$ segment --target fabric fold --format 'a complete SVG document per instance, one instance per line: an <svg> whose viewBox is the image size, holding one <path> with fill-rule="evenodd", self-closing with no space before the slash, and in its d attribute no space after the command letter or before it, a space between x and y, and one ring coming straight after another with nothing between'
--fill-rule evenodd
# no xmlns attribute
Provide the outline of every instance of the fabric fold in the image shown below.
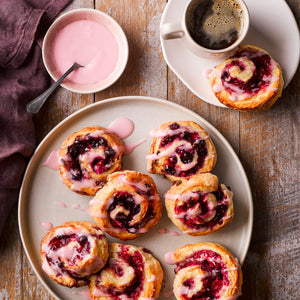
<svg viewBox="0 0 300 300"><path fill-rule="evenodd" d="M39 95L49 86L51 82L50 78L45 69L42 59L42 52L38 40L46 31L50 23L53 19L71 0L0 0L0 7L0 126L0 203L0 236L11 209L17 201L22 178L28 161L36 145L36 135L32 117L26 110L26 104Z"/></svg>

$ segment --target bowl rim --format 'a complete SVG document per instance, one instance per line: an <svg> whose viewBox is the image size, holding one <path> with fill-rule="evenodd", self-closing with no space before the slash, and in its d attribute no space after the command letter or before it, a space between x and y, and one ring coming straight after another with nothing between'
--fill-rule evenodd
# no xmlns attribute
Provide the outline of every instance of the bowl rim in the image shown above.
<svg viewBox="0 0 300 300"><path fill-rule="evenodd" d="M62 83L59 85L70 91L83 94L97 93L107 88L116 82L120 77L123 73L125 69L128 62L129 52L129 46L127 38L125 33L123 29L117 21L112 17L106 13L97 9L89 8L76 8L78 9L73 9L61 15L54 20L48 29L43 39L42 48L42 55L43 63L48 73L54 81L57 81L59 77L54 76L53 72L51 72L50 68L47 63L46 47L48 39L52 32L53 28L60 22L64 19L73 14L77 14L81 12L86 12L101 16L109 20L115 27L119 29L121 45L122 51L124 54L124 58L116 64L120 66L119 71L105 84L99 87L95 87L88 89L82 90L78 88L71 87L66 83ZM86 83L81 86L86 86ZM94 84L97 85L97 83Z"/></svg>

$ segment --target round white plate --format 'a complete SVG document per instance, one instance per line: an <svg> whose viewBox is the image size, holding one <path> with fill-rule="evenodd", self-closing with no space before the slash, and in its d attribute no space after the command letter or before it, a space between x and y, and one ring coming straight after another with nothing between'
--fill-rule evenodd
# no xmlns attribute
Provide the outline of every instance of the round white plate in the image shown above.
<svg viewBox="0 0 300 300"><path fill-rule="evenodd" d="M128 143L134 143L146 138L146 142L137 147L133 152L123 158L123 168L147 173L146 162L145 158L150 148L151 140L149 133L151 129L157 129L162 123L174 120L192 120L201 125L210 135L216 146L218 160L213 172L219 177L220 182L230 186L234 194L235 215L232 223L218 232L201 237L193 237L182 233L178 236L173 236L169 234L161 234L156 231L161 228L166 228L170 230L180 232L168 218L164 209L162 218L154 228L139 238L124 243L146 247L159 259L163 267L166 286L165 291L171 291L174 274L174 267L167 265L164 261L165 253L172 251L186 244L202 241L218 242L231 250L236 257L243 263L247 252L251 236L253 219L253 209L251 192L245 172L237 156L225 138L211 125L197 114L181 106L167 101L154 98L130 96L110 99L98 102L82 109L67 118L53 129L45 138L37 148L27 168L21 188L19 200L19 227L24 248L32 266L40 280L53 295L61 299L83 299L82 295L74 295L74 293L85 290L88 288L71 289L58 285L48 278L41 268L39 249L41 238L47 233L41 222L51 222L55 227L67 221L75 221L84 220L94 222L86 211L72 208L71 205L78 205L82 208L88 208L91 197L77 194L68 189L61 181L59 172L42 165L53 150L59 149L64 140L72 133L82 128L93 125L106 127L114 120L120 117L126 117L133 121L135 127L133 133L124 141ZM169 180L160 175L151 175L156 184L162 200L165 193L171 185ZM107 236L110 242L122 242L118 239ZM62 202L66 204L66 209L59 206L56 202ZM163 293L159 299L164 299ZM167 299L175 299L171 297Z"/></svg>
<svg viewBox="0 0 300 300"><path fill-rule="evenodd" d="M300 56L300 45L299 30L294 17L287 3L283 0L244 0L247 5L250 16L250 28L243 44L252 44L262 48L269 52L274 59L279 63L283 70L283 75L286 87L296 72ZM161 43L164 57L168 65L181 81L197 96L206 102L217 106L226 107L219 102L211 90L207 79L203 74L204 70L211 69L225 59L206 59L198 57L189 51L181 39L165 40L161 39ZM161 20L161 24L178 22L182 18L185 5L190 0L169 0L166 6Z"/></svg>

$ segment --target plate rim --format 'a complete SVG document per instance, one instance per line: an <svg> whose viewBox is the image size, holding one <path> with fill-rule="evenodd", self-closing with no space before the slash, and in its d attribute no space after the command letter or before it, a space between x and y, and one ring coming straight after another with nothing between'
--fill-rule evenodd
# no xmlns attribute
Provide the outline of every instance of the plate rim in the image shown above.
<svg viewBox="0 0 300 300"><path fill-rule="evenodd" d="M214 133L221 142L225 144L230 153L234 158L245 179L247 197L249 200L249 210L248 221L249 225L246 231L248 236L244 257L240 258L239 260L242 265L247 255L251 241L253 229L253 219L254 211L252 193L248 178L243 166L238 156L230 144L226 139L219 131L219 130L201 116L193 111L181 105L162 98L146 96L123 96L108 98L88 105L73 113L61 121L49 131L36 148L31 157L25 171L19 193L18 202L18 222L19 232L23 248L24 251L31 266L39 280L50 294L57 299L59 299L58 297L50 287L40 275L29 253L30 246L25 240L25 231L23 223L24 223L26 218L24 214L22 214L22 208L24 205L25 200L22 200L26 182L28 175L34 167L34 161L36 156L47 141L59 128L79 115L93 109L95 107L105 105L108 103L114 103L120 101L132 100L137 101L144 101L155 102L175 108L185 112L198 119L200 119L207 128Z"/></svg>

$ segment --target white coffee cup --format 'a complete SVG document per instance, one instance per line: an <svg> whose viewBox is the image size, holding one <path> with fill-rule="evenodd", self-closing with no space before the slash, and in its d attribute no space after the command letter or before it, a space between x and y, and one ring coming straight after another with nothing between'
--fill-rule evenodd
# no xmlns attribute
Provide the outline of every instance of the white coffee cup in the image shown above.
<svg viewBox="0 0 300 300"><path fill-rule="evenodd" d="M191 0L186 4L182 18L178 20L178 22L162 24L160 29L161 31L161 38L167 40L180 38L192 53L200 57L209 58L229 56L237 46L240 45L246 36L249 28L250 19L248 10L243 0ZM228 20L237 21L238 18L239 24L235 22L237 37L232 43L224 46L224 48L216 49L210 47L196 42L195 37L192 37L193 34L191 29L192 23L196 21L194 16L196 9L201 9L200 5L204 5L206 3L213 3L214 6L211 6L211 11L215 17L205 16L205 27L212 35L210 36L215 38L226 26L217 25ZM234 10L234 15L225 15L228 11L227 8ZM214 28L219 28L219 32L217 33ZM203 11L204 14L208 11ZM219 13L218 17L215 16Z"/></svg>

